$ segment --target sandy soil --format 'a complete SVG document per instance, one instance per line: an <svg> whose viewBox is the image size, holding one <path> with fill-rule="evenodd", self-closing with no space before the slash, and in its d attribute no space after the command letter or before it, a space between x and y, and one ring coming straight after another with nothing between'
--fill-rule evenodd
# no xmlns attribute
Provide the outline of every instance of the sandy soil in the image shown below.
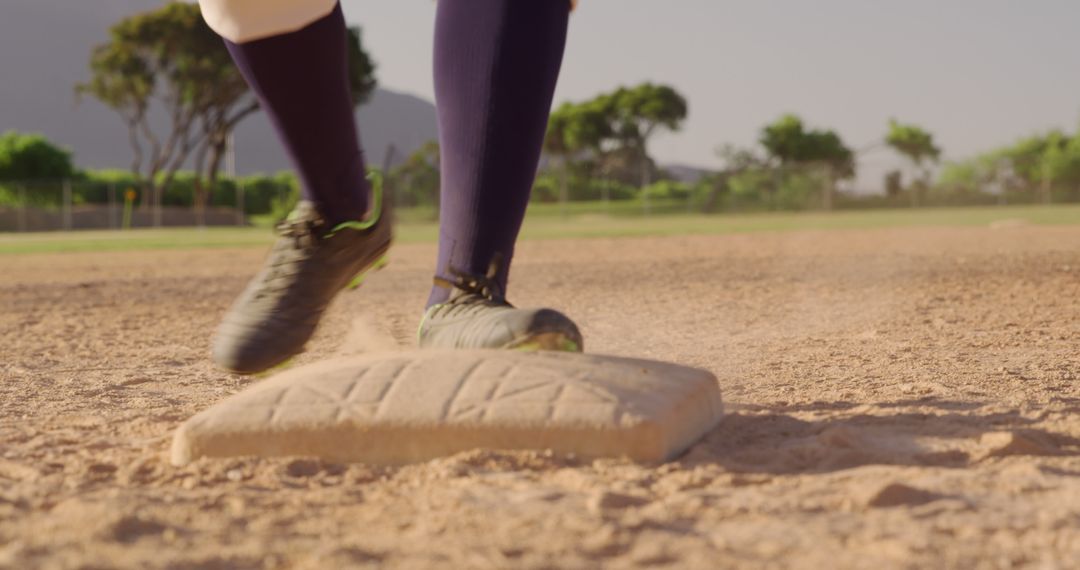
<svg viewBox="0 0 1080 570"><path fill-rule="evenodd" d="M166 463L170 433L184 418L255 381L215 371L208 360L208 340L216 321L261 259L261 250L223 250L2 257L0 295L0 568L564 568L873 567L1054 568L1080 565L1080 229L1005 225L995 228L822 232L644 239L531 242L521 245L510 297L522 305L545 303L564 309L582 323L589 351L669 360L712 370L719 378L729 407L726 420L678 462L657 466L558 459L547 454L477 451L405 468L325 464L305 459L205 461L177 470ZM391 266L357 292L344 296L300 363L339 354L409 345L429 282L430 245L397 248Z"/></svg>

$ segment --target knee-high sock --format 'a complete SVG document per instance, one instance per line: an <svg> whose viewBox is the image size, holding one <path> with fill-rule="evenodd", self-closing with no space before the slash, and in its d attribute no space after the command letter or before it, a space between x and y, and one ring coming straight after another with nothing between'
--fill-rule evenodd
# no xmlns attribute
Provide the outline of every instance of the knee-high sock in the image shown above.
<svg viewBox="0 0 1080 570"><path fill-rule="evenodd" d="M258 97L264 112L268 115L288 153L299 176L303 197L317 203L322 214L331 223L361 219L366 211L368 188L363 157L356 129L347 63L347 32L340 4L330 14L297 31L237 44L226 40L226 44L241 72Z"/></svg>
<svg viewBox="0 0 1080 570"><path fill-rule="evenodd" d="M570 3L566 0L438 0L434 48L434 74L440 138L441 180L440 240L436 276L451 278L449 268L474 274L485 274L496 255L503 260L497 279L505 291L509 265L534 180L566 40ZM450 291L436 285L427 306L445 301Z"/></svg>

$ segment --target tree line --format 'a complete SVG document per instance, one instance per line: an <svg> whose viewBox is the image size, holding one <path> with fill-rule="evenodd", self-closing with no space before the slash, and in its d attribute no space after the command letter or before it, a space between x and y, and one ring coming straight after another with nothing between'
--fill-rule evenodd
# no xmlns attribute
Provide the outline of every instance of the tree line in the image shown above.
<svg viewBox="0 0 1080 570"><path fill-rule="evenodd" d="M711 212L739 205L744 209L783 209L832 208L838 182L855 178L859 154L887 146L909 161L913 171L906 183L898 170L886 176L895 195L921 196L932 184L932 168L942 155L931 134L917 125L890 121L883 139L861 149L851 149L834 130L809 128L800 117L789 113L762 127L756 147L720 146L716 151L724 166L690 183L680 182L677 175L657 165L647 149L650 138L661 130L678 131L688 115L687 101L674 87L646 83L632 87L622 87L580 103L564 102L551 113L544 145L545 161L537 177L532 199L542 201L613 200L640 199L647 212L653 199L695 200L700 211ZM405 205L422 205L436 202L439 185L437 141L430 141L389 173L388 181L405 190Z"/></svg>
<svg viewBox="0 0 1080 570"><path fill-rule="evenodd" d="M1061 130L1053 130L1047 133L1026 137L1013 144L987 152L968 160L949 163L942 169L937 186L940 192L961 197L977 195L986 187L995 189L995 197L999 202L1018 201L1035 201L1046 203L1080 200L1080 127L1077 132L1071 135Z"/></svg>

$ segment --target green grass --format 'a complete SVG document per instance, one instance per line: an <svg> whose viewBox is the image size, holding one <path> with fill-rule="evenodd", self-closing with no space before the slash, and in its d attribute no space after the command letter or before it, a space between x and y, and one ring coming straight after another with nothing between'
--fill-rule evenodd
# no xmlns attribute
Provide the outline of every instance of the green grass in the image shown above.
<svg viewBox="0 0 1080 570"><path fill-rule="evenodd" d="M523 231L523 239L535 239L738 233L805 230L841 230L871 228L949 226L985 226L1000 220L1020 220L1037 225L1059 225L1080 224L1080 205L983 207L971 208L904 209L801 213L721 214L717 215L669 214L646 217L625 212L606 214L594 213L596 205L576 205L567 216L563 216L557 204L532 206ZM0 234L0 254L238 247L265 247L274 238L268 228L144 229L125 231L88 231L15 234ZM431 212L401 212L397 233L399 243L434 242L439 232Z"/></svg>

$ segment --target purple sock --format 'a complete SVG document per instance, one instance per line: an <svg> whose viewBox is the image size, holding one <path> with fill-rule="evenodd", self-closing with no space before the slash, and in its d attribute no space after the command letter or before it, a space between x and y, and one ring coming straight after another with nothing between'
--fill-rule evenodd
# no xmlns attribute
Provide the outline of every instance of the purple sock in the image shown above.
<svg viewBox="0 0 1080 570"><path fill-rule="evenodd" d="M317 203L323 216L331 223L361 219L366 211L368 190L364 161L356 129L347 64L347 32L342 10L339 4L329 15L297 31L239 44L225 41L230 53L269 117L286 149L299 176L303 198Z"/></svg>
<svg viewBox="0 0 1080 570"><path fill-rule="evenodd" d="M570 7L568 0L438 0L434 49L434 74L441 149L441 178L440 240L436 276L452 280L450 269L483 276L494 258L501 260L497 281L504 292L514 245L523 219L534 180L565 44ZM451 293L447 288L434 286L427 306L445 301Z"/></svg>

